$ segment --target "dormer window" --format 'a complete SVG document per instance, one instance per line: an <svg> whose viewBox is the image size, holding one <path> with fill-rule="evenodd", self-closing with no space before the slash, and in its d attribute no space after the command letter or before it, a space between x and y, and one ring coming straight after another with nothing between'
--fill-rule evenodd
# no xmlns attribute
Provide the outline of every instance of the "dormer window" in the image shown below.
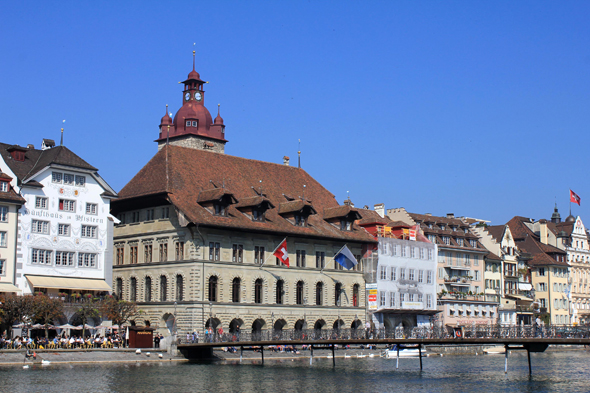
<svg viewBox="0 0 590 393"><path fill-rule="evenodd" d="M223 204L220 202L215 202L214 205L214 214L218 216L227 216L227 210L225 204Z"/></svg>
<svg viewBox="0 0 590 393"><path fill-rule="evenodd" d="M316 210L313 207L309 201L300 199L301 200L296 200L282 203L279 205L279 209L278 213L287 220L296 226L303 227L307 226L309 217L312 214L317 214Z"/></svg>
<svg viewBox="0 0 590 393"><path fill-rule="evenodd" d="M231 204L237 203L237 201L233 195L223 188L214 188L209 190L201 191L198 197L197 202L212 214L216 216L228 216L228 209Z"/></svg>
<svg viewBox="0 0 590 393"><path fill-rule="evenodd" d="M19 146L13 146L6 150L11 154L11 156L13 160L22 162L25 161L25 157L26 149Z"/></svg>
<svg viewBox="0 0 590 393"><path fill-rule="evenodd" d="M8 182L6 182L2 181L1 183L0 181L0 192L8 192Z"/></svg>
<svg viewBox="0 0 590 393"><path fill-rule="evenodd" d="M351 231L352 229L352 222L348 220L344 219L343 219L341 220L340 221L340 229L342 230Z"/></svg>
<svg viewBox="0 0 590 393"><path fill-rule="evenodd" d="M196 120L186 120L186 127L193 127L197 128L198 124L198 121Z"/></svg>
<svg viewBox="0 0 590 393"><path fill-rule="evenodd" d="M274 208L274 206L266 196L262 194L257 196L247 197L242 199L237 203L236 208L246 216L248 217L253 221L258 222L262 222L266 221L266 211L270 209Z"/></svg>
<svg viewBox="0 0 590 393"><path fill-rule="evenodd" d="M252 210L252 220L255 221L264 221L264 210L260 208L255 208L253 209Z"/></svg>
<svg viewBox="0 0 590 393"><path fill-rule="evenodd" d="M323 217L326 221L335 227L343 231L352 231L354 222L362 218L360 214L351 206L345 203L345 205L328 208L325 209Z"/></svg>
<svg viewBox="0 0 590 393"><path fill-rule="evenodd" d="M300 226L302 227L306 226L306 217L301 214L295 214L294 216L295 224L296 226Z"/></svg>

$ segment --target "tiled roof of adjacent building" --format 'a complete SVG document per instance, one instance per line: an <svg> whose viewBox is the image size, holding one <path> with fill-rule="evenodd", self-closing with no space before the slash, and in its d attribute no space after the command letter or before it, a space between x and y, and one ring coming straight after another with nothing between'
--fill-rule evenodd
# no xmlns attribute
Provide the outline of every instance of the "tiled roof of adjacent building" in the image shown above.
<svg viewBox="0 0 590 393"><path fill-rule="evenodd" d="M510 228L516 242L518 249L531 255L532 259L527 262L531 266L545 266L550 265L569 266L565 259L566 252L555 247L540 242L539 238L525 223L532 223L531 219L519 216L514 216L507 224ZM555 256L565 260L556 260Z"/></svg>
<svg viewBox="0 0 590 393"><path fill-rule="evenodd" d="M163 147L135 176L119 193L119 198L111 203L113 213L129 210L135 200L160 194L166 195L169 202L182 212L190 222L213 227L280 233L284 235L323 237L362 242L375 242L372 236L358 225L354 225L350 231L342 230L327 222L322 215L325 209L337 208L339 204L331 193L301 168L243 158L196 149L169 145ZM227 216L215 215L198 202L199 194L204 191L212 189L212 185L227 189L238 202L228 206ZM252 199L262 195L271 203L265 214L265 222L254 221L248 216L240 211L239 207L252 204ZM310 213L306 226L296 226L287 220L288 215L303 209ZM247 200L247 204L241 204L241 200ZM212 195L215 191L206 191Z"/></svg>
<svg viewBox="0 0 590 393"><path fill-rule="evenodd" d="M59 146L43 150L31 148L25 148L15 145L0 143L0 154L6 163L15 174L20 181L26 180L28 176L32 175L51 164L56 164L95 171L99 170L89 164L74 153L65 146ZM9 151L12 148L17 148L25 151L25 161L15 161Z"/></svg>
<svg viewBox="0 0 590 393"><path fill-rule="evenodd" d="M488 226L485 228L487 232L491 235L494 240L499 243L502 239L503 238L506 226L504 225L496 225L494 226Z"/></svg>
<svg viewBox="0 0 590 393"><path fill-rule="evenodd" d="M434 235L437 243L439 247L450 248L467 251L478 251L487 252L488 250L479 242L479 238L470 231L469 225L459 218L442 217L436 216L412 213L408 213L415 222L420 223L420 227L425 235ZM449 243L446 243L444 238L448 238ZM474 241L474 245L470 244Z"/></svg>

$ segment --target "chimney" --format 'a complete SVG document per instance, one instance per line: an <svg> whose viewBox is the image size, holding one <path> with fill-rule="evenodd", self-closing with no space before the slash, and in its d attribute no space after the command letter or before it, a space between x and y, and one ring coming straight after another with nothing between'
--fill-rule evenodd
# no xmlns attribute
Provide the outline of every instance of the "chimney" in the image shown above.
<svg viewBox="0 0 590 393"><path fill-rule="evenodd" d="M284 156L283 159L283 163L285 166L289 166L289 162L290 158L288 156Z"/></svg>
<svg viewBox="0 0 590 393"><path fill-rule="evenodd" d="M541 243L546 244L548 244L548 232L547 221L543 219L542 218L539 222L540 226L539 230L539 234Z"/></svg>
<svg viewBox="0 0 590 393"><path fill-rule="evenodd" d="M432 213L425 213L426 216L432 216Z"/></svg>
<svg viewBox="0 0 590 393"><path fill-rule="evenodd" d="M454 219L455 218L454 213L447 213L447 216L446 217L450 219Z"/></svg>
<svg viewBox="0 0 590 393"><path fill-rule="evenodd" d="M384 203L379 203L381 204L375 204L374 207L375 212L377 212L378 213L380 217L384 218L385 214L385 208Z"/></svg>
<svg viewBox="0 0 590 393"><path fill-rule="evenodd" d="M349 207L354 207L354 203L351 203L353 202L349 199L348 199L344 201L344 205L351 206Z"/></svg>
<svg viewBox="0 0 590 393"><path fill-rule="evenodd" d="M34 145L32 144L28 144L27 147L29 149L34 149Z"/></svg>

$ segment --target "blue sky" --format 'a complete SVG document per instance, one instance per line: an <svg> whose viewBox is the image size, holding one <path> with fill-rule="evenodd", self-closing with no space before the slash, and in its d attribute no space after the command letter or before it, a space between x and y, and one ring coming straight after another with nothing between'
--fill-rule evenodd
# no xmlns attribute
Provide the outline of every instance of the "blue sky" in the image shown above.
<svg viewBox="0 0 590 393"><path fill-rule="evenodd" d="M516 215L549 219L556 200L563 218L568 215L570 187L582 197L582 207L574 206L573 211L589 221L590 184L587 177L590 112L590 45L589 2L501 1L488 2L382 1L252 1L22 2L3 3L3 21L0 25L0 112L3 118L1 142L40 146L41 138L59 139L59 130L65 118L65 145L99 169L101 174L118 192L157 151L158 125L168 103L174 113L182 104L181 82L192 68L192 49L196 42L197 70L209 83L206 87L206 105L215 117L217 102L226 123L227 154L280 163L286 154L295 162L300 138L303 168L329 189L341 203L349 195L357 207L385 202L387 208L403 207L413 212L440 215L451 213L490 220L497 225Z"/></svg>

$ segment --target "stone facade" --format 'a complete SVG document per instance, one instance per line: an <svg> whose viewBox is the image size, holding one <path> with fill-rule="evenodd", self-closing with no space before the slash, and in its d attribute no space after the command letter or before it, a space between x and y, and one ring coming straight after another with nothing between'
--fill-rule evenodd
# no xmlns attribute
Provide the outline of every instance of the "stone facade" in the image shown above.
<svg viewBox="0 0 590 393"><path fill-rule="evenodd" d="M237 323L243 331L269 329L273 321L275 329L312 328L334 328L340 315L341 327L361 326L365 308L363 272L342 270L330 257L326 257L324 270L316 266L316 252L334 255L341 246L341 242L289 238L288 247L291 266L278 265L272 251L282 240L280 236L202 228L191 230L181 226L172 206L164 205L118 214L122 224L115 227L113 282L115 293L125 300L136 300L143 313L139 322L147 321L163 335L170 335L175 329L180 332L202 331L211 324L215 328L222 327L225 332L232 331ZM255 263L256 246L265 248L265 264ZM242 262L233 260L233 244L243 246ZM306 251L306 266L297 266L297 252ZM233 283L236 278L240 279L239 298L235 300ZM302 301L298 305L297 282L303 282ZM283 283L281 305L278 301L277 286L280 279ZM337 305L337 282L342 284L341 304ZM256 280L261 280L261 299L256 299ZM211 292L212 276L218 278L215 296ZM361 246L350 246L355 255L361 255ZM162 277L165 277L166 288L164 297ZM151 291L146 286L147 277L151 283ZM137 217L135 222L129 222L131 216ZM318 299L318 283L322 287ZM159 252L167 248L167 255Z"/></svg>
<svg viewBox="0 0 590 393"><path fill-rule="evenodd" d="M202 137L194 135L183 135L170 140L169 143L170 145L196 149L209 150L218 153L224 153L225 142L217 140ZM166 144L166 140L159 140L158 143L158 150L162 149Z"/></svg>

